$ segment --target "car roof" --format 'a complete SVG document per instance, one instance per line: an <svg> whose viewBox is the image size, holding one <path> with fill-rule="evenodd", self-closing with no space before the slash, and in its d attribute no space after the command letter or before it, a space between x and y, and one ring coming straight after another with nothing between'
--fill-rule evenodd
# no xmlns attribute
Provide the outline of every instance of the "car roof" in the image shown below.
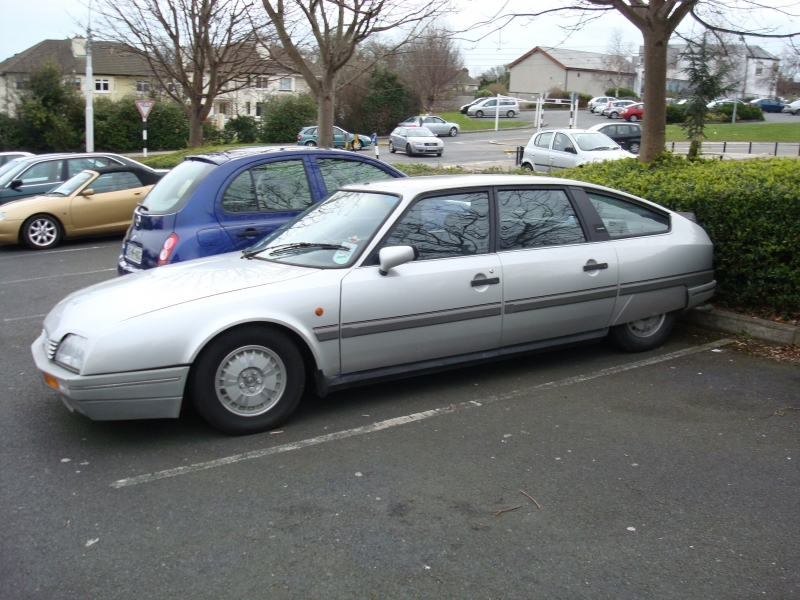
<svg viewBox="0 0 800 600"><path fill-rule="evenodd" d="M282 153L324 153L329 155L332 153L341 154L342 156L353 157L353 152L339 149L314 147L291 145L288 144L284 146L259 146L238 148L188 156L183 160L197 160L210 163L219 166L231 161L244 158L250 158L260 155L274 155Z"/></svg>
<svg viewBox="0 0 800 600"><path fill-rule="evenodd" d="M135 174L140 181L145 185L153 185L161 179L161 175L153 172L154 171L141 167L122 165L115 166L90 169L85 169L84 171L96 172L100 175L112 173L122 173L127 172Z"/></svg>

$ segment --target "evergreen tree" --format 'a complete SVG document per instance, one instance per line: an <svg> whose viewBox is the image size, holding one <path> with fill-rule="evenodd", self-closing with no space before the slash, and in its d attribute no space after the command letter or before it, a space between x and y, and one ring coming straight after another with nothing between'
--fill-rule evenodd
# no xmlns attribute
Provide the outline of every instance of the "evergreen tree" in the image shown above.
<svg viewBox="0 0 800 600"><path fill-rule="evenodd" d="M382 67L377 67L373 74L371 88L365 97L362 105L363 115L363 128L369 133L387 134L391 132L399 123L409 116L419 111L420 103L402 82L398 74Z"/></svg>

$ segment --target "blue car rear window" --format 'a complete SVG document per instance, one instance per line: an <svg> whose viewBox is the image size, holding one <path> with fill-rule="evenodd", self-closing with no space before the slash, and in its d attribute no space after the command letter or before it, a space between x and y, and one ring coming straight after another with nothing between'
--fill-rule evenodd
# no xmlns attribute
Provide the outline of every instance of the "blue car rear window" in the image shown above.
<svg viewBox="0 0 800 600"><path fill-rule="evenodd" d="M173 169L162 178L149 193L142 204L148 209L148 214L167 214L177 212L188 200L194 191L205 177L217 167L213 164L194 160L187 160Z"/></svg>

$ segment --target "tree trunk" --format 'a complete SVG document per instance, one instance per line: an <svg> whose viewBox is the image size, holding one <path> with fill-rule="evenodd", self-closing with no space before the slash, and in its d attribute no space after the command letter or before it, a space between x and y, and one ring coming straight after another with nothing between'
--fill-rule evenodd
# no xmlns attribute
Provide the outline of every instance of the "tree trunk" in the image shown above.
<svg viewBox="0 0 800 600"><path fill-rule="evenodd" d="M192 112L189 116L189 141L188 146L191 148L202 146L203 140L203 125L204 119L196 112Z"/></svg>
<svg viewBox="0 0 800 600"><path fill-rule="evenodd" d="M700 139L696 137L696 138L692 139L688 153L686 157L690 159L698 157L702 150L702 143Z"/></svg>
<svg viewBox="0 0 800 600"><path fill-rule="evenodd" d="M665 149L666 107L666 89L668 46L669 35L657 31L653 32L645 31L643 35L644 47L644 100L646 107L642 120L642 144L640 149L639 160L644 163L649 163Z"/></svg>
<svg viewBox="0 0 800 600"><path fill-rule="evenodd" d="M320 82L320 92L317 97L318 105L318 121L317 144L322 147L334 147L334 141L333 132L334 118L335 96L335 75L325 73Z"/></svg>

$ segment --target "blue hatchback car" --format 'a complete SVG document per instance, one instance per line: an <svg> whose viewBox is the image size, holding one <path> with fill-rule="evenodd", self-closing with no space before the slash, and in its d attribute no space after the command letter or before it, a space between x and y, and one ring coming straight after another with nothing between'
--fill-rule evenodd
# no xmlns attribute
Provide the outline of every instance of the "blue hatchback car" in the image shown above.
<svg viewBox="0 0 800 600"><path fill-rule="evenodd" d="M161 179L135 211L133 221L124 239L118 262L119 274L132 273L163 265L247 248L340 187L351 183L405 177L402 172L373 158L339 150L305 147L243 148L188 157Z"/></svg>

